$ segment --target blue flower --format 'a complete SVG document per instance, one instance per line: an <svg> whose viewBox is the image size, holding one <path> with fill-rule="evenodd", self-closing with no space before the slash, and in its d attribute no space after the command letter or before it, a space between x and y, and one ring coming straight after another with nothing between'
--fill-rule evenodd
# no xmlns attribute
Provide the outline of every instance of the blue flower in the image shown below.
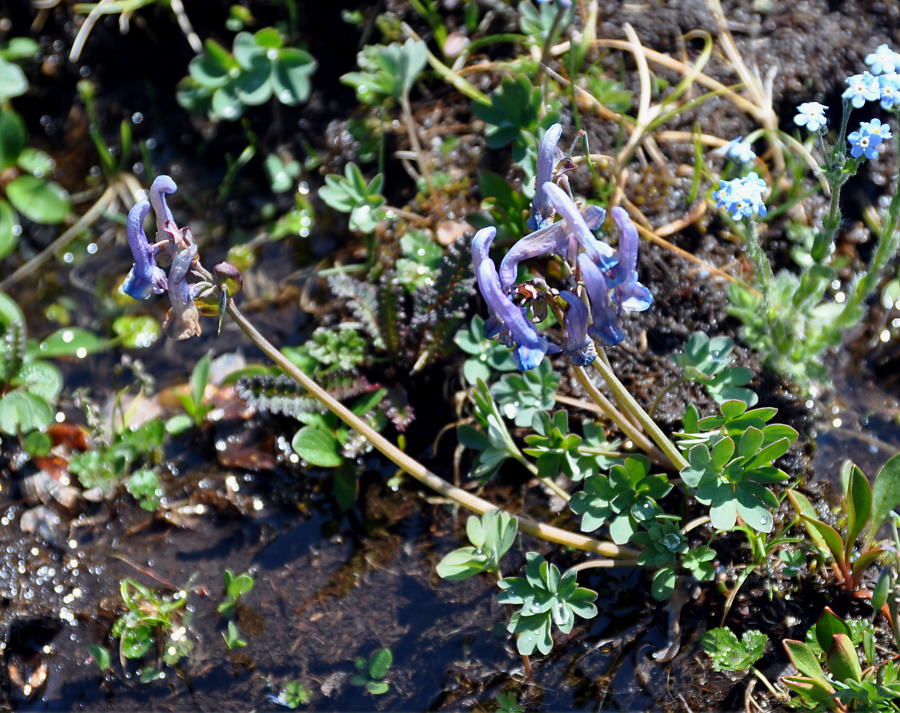
<svg viewBox="0 0 900 713"><path fill-rule="evenodd" d="M730 160L740 164L753 162L757 157L749 145L742 142L742 136L730 141L716 151L723 154Z"/></svg>
<svg viewBox="0 0 900 713"><path fill-rule="evenodd" d="M538 367L547 351L558 352L559 348L550 344L546 338L540 335L532 322L527 319L523 309L515 304L505 293L501 286L496 268L489 256L490 247L496 234L496 228L489 227L479 230L474 236L471 249L478 287L490 311L490 318L485 322L484 333L487 338L499 338L503 344L514 347L513 359L516 366L521 372Z"/></svg>
<svg viewBox="0 0 900 713"><path fill-rule="evenodd" d="M762 199L762 194L767 188L765 182L755 172L751 172L745 176L728 181L721 180L719 189L713 192L712 196L717 202L717 208L724 208L731 216L733 220L738 220L744 217L750 217L757 215L764 217L767 211Z"/></svg>
<svg viewBox="0 0 900 713"><path fill-rule="evenodd" d="M842 95L842 98L848 99L854 108L860 108L864 105L866 101L877 101L880 97L880 93L879 84L877 78L868 72L850 76L845 79L849 86Z"/></svg>
<svg viewBox="0 0 900 713"><path fill-rule="evenodd" d="M885 73L891 73L900 69L900 55L889 48L887 44L882 44L877 47L875 52L866 56L865 63L870 66L873 74L877 75Z"/></svg>
<svg viewBox="0 0 900 713"><path fill-rule="evenodd" d="M150 209L150 202L143 200L135 204L129 212L126 225L126 232L129 245L134 259L134 263L123 284L122 290L134 299L147 299L151 293L160 294L167 290L167 277L163 270L157 266L155 258L155 247L149 244L143 228L143 221Z"/></svg>
<svg viewBox="0 0 900 713"><path fill-rule="evenodd" d="M851 146L851 156L858 159L862 154L869 160L876 158L878 154L878 146L882 141L882 136L877 133L873 133L871 129L871 122L861 122L858 131L853 132L848 136L848 140Z"/></svg>
<svg viewBox="0 0 900 713"><path fill-rule="evenodd" d="M882 107L887 110L892 109L896 103L900 103L900 75L895 72L882 75L878 77L880 96L880 103Z"/></svg>
<svg viewBox="0 0 900 713"><path fill-rule="evenodd" d="M598 356L593 342L587 333L589 313L583 301L576 295L570 291L564 290L559 293L569 306L566 316L563 344L563 355L575 366L586 366L592 363Z"/></svg>
<svg viewBox="0 0 900 713"><path fill-rule="evenodd" d="M582 250L597 264L604 270L612 268L618 260L613 249L608 245L596 239L588 227L586 221L570 196L555 184L548 182L544 184L544 191L557 212L563 219L567 227L568 234L573 237Z"/></svg>
<svg viewBox="0 0 900 713"><path fill-rule="evenodd" d="M535 230L548 226L553 216L553 207L549 202L543 188L543 184L552 180L557 150L557 145L562 133L562 126L556 122L545 133L539 146L536 165L535 194L531 206L531 213L527 223L528 227Z"/></svg>
<svg viewBox="0 0 900 713"><path fill-rule="evenodd" d="M600 269L586 253L580 253L577 259L585 289L589 299L591 308L592 324L586 331L593 339L605 346L611 346L623 341L625 334L617 322L615 312L610 305L608 299L608 288L605 277Z"/></svg>
<svg viewBox="0 0 900 713"><path fill-rule="evenodd" d="M860 131L866 130L871 135L876 135L880 137L882 141L893 138L891 133L890 126L886 123L882 123L879 119L875 118L867 122L861 122L860 127Z"/></svg>
<svg viewBox="0 0 900 713"><path fill-rule="evenodd" d="M559 0L560 4L565 7L571 7L572 0ZM554 0L536 0L538 4L543 4L547 2L551 2Z"/></svg>
<svg viewBox="0 0 900 713"><path fill-rule="evenodd" d="M815 132L826 125L827 121L824 112L827 107L817 102L806 102L798 105L798 112L794 118L794 123L800 126L805 126L810 132Z"/></svg>
<svg viewBox="0 0 900 713"><path fill-rule="evenodd" d="M170 268L168 280L168 294L171 307L165 316L162 326L173 339L182 340L201 333L201 328L199 320L199 312L196 306L192 289L186 280L194 259L198 251L197 245L192 243L178 253L174 259Z"/></svg>
<svg viewBox="0 0 900 713"><path fill-rule="evenodd" d="M637 229L623 208L616 206L611 209L612 217L620 231L619 254L619 261L611 272L611 279L608 286L615 288L613 298L619 307L631 311L646 311L652 303L652 296L647 288L638 282L636 269L638 253L639 237Z"/></svg>

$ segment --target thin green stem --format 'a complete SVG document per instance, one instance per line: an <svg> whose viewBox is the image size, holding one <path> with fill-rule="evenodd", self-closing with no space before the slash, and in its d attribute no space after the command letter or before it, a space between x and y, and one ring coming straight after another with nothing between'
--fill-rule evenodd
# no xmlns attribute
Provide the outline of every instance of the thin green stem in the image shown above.
<svg viewBox="0 0 900 713"><path fill-rule="evenodd" d="M276 349L237 308L233 300L229 299L227 309L229 315L252 342L256 344L273 362L305 388L311 396L318 400L340 419L369 441L378 451L409 475L441 495L478 514L483 514L489 510L498 509L494 504L446 482L388 440L333 397ZM631 548L620 546L542 523L523 516L510 515L517 518L519 529L528 534L548 541L611 558L635 559L639 552Z"/></svg>
<svg viewBox="0 0 900 713"><path fill-rule="evenodd" d="M760 243L756 222L751 217L745 217L743 222L745 227L747 252L754 264L756 277L762 296L763 315L768 325L771 305L771 290L772 272L771 265Z"/></svg>
<svg viewBox="0 0 900 713"><path fill-rule="evenodd" d="M610 366L603 359L596 359L593 363L595 368L605 380L614 395L637 420L646 433L666 456L672 466L679 471L687 467L688 463L676 446L662 431L656 423L638 403L618 379Z"/></svg>
<svg viewBox="0 0 900 713"><path fill-rule="evenodd" d="M631 423L596 387L582 367L573 367L576 377L591 398L606 416L620 428L625 435L650 457L652 461L658 465L671 466L671 459L667 458L665 454L655 447L648 437Z"/></svg>

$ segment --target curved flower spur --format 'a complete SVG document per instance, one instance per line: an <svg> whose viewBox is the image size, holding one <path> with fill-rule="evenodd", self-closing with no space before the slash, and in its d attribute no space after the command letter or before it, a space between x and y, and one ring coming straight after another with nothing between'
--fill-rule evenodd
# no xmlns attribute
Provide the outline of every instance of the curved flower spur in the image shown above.
<svg viewBox="0 0 900 713"><path fill-rule="evenodd" d="M178 228L166 203L166 195L177 191L176 183L168 176L163 175L156 178L150 188L150 199L137 202L129 212L126 227L128 242L135 261L122 286L122 291L137 300L148 299L151 293L160 294L167 291L171 307L165 315L162 325L172 339L182 340L202 333L199 315L218 315L220 331L227 300L240 292L242 287L242 276L236 268L228 263L219 263L210 274L199 261L198 247L189 228ZM152 207L155 213L157 242L149 244L142 223ZM172 257L168 273L156 264L156 254L161 251ZM190 275L200 279L192 283L187 281Z"/></svg>
<svg viewBox="0 0 900 713"><path fill-rule="evenodd" d="M652 305L652 295L637 277L638 231L623 208L615 207L610 212L620 234L618 252L592 234L604 222L606 211L590 204L579 209L570 194L559 185L568 186L564 170L554 177L554 166L562 130L560 124L554 124L545 133L538 152L535 192L527 225L535 231L519 239L503 258L498 271L488 253L497 229L489 226L477 232L471 246L478 287L491 313L484 326L484 337L497 340L514 350L514 361L520 372L538 367L545 354L562 353L573 365L584 366L592 363L597 355L595 344L609 346L619 343L626 336L616 320L621 310L644 311ZM521 283L517 282L519 262L539 256L557 256L569 267L569 288L558 292L539 278ZM564 325L563 342L559 346L538 333L534 321L540 321L549 307ZM585 303L579 294L586 295L590 308ZM562 220L553 222L557 213Z"/></svg>

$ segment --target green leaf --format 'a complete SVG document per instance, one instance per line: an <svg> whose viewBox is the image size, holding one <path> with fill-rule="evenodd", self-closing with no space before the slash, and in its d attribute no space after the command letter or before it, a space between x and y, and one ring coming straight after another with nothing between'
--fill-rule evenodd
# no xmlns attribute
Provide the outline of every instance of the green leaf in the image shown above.
<svg viewBox="0 0 900 713"><path fill-rule="evenodd" d="M269 27L265 27L254 33L254 39L259 46L266 49L280 49L283 45L283 41L280 33L275 28Z"/></svg>
<svg viewBox="0 0 900 713"><path fill-rule="evenodd" d="M87 330L75 327L69 328L67 327L54 332L40 344L37 351L42 358L54 358L66 356L76 356L80 358L103 350L106 345L97 335Z"/></svg>
<svg viewBox="0 0 900 713"><path fill-rule="evenodd" d="M847 529L844 556L848 559L859 535L868 524L872 506L872 490L867 478L861 469L854 464L850 463L846 494L847 520Z"/></svg>
<svg viewBox="0 0 900 713"><path fill-rule="evenodd" d="M815 530L826 544L827 548L835 562L841 563L844 561L843 556L843 543L838 532L826 524L818 520L803 514L801 514L802 521L808 532Z"/></svg>
<svg viewBox="0 0 900 713"><path fill-rule="evenodd" d="M44 151L31 147L25 147L19 155L17 160L17 164L21 169L37 178L43 178L52 174L55 167L55 161Z"/></svg>
<svg viewBox="0 0 900 713"><path fill-rule="evenodd" d="M161 330L159 320L149 315L122 315L114 320L112 327L114 333L121 338L123 346L132 349L148 348L160 338Z"/></svg>
<svg viewBox="0 0 900 713"><path fill-rule="evenodd" d="M0 51L0 55L4 59L8 60L29 59L34 59L37 54L40 50L40 46L38 42L28 37L11 37L5 47Z"/></svg>
<svg viewBox="0 0 900 713"><path fill-rule="evenodd" d="M6 187L6 196L18 212L34 222L50 225L63 222L72 209L68 193L58 184L31 176L25 175L13 179Z"/></svg>
<svg viewBox="0 0 900 713"><path fill-rule="evenodd" d="M797 670L802 674L826 685L827 683L824 673L810 646L800 641L796 640L787 639L783 641L783 645L791 661Z"/></svg>
<svg viewBox="0 0 900 713"><path fill-rule="evenodd" d="M12 98L26 93L28 89L28 81L26 76L22 69L16 65L0 57L0 103L4 103Z"/></svg>
<svg viewBox="0 0 900 713"><path fill-rule="evenodd" d="M165 428L166 432L172 435L177 435L188 430L194 426L194 420L187 414L178 414L166 421Z"/></svg>
<svg viewBox="0 0 900 713"><path fill-rule="evenodd" d="M10 109L0 110L0 170L16 165L19 155L25 147L28 137L24 121L18 113Z"/></svg>
<svg viewBox="0 0 900 713"><path fill-rule="evenodd" d="M17 372L11 382L15 386L20 386L29 393L40 397L52 403L58 398L63 386L63 378L61 372L54 364L43 361L31 361L24 364Z"/></svg>
<svg viewBox="0 0 900 713"><path fill-rule="evenodd" d="M103 673L112 668L112 658L110 653L106 648L95 645L89 645L88 650L91 658Z"/></svg>
<svg viewBox="0 0 900 713"><path fill-rule="evenodd" d="M229 57L227 51L212 40L207 40L206 45L207 51L191 60L188 67L189 76L202 86L208 89L218 89L229 82Z"/></svg>
<svg viewBox="0 0 900 713"><path fill-rule="evenodd" d="M53 422L54 411L51 405L46 399L22 390L13 390L0 398L0 431L12 435L28 432L48 426Z"/></svg>
<svg viewBox="0 0 900 713"><path fill-rule="evenodd" d="M28 434L24 440L23 446L25 450L30 456L35 457L46 456L50 451L53 445L52 439L47 433L39 431L33 431Z"/></svg>
<svg viewBox="0 0 900 713"><path fill-rule="evenodd" d="M4 199L0 198L0 260L12 252L18 243L18 236L21 229L19 223L17 214L9 202Z"/></svg>
<svg viewBox="0 0 900 713"><path fill-rule="evenodd" d="M798 515L805 516L811 519L817 519L817 515L812 505L806 497L798 491L791 489L787 489L786 494ZM806 527L807 532L815 545L820 551L827 552L828 546L824 538L818 532L815 528Z"/></svg>
<svg viewBox="0 0 900 713"><path fill-rule="evenodd" d="M243 69L248 70L253 66L255 59L261 56L265 59L266 51L259 43L253 34L246 32L240 32L235 37L233 43L233 53L234 57Z"/></svg>
<svg viewBox="0 0 900 713"><path fill-rule="evenodd" d="M285 48L279 52L278 58L274 64L271 80L276 97L281 103L292 106L307 101L311 92L310 75L317 69L317 63L311 55L303 50L294 48Z"/></svg>
<svg viewBox="0 0 900 713"><path fill-rule="evenodd" d="M828 652L832 644L833 636L839 633L850 636L850 627L829 608L831 607L825 607L815 627L815 637L818 644L823 652Z"/></svg>
<svg viewBox="0 0 900 713"><path fill-rule="evenodd" d="M274 91L270 76L272 72L272 66L265 54L256 54L249 60L249 64L241 74L230 85L239 101L248 106L260 106L270 99Z"/></svg>
<svg viewBox="0 0 900 713"><path fill-rule="evenodd" d="M389 684L382 681L366 681L365 687L368 692L374 695L380 695L389 692Z"/></svg>
<svg viewBox="0 0 900 713"><path fill-rule="evenodd" d="M872 496L873 508L871 513L869 525L865 538L867 546L874 538L891 511L900 506L900 454L897 454L885 463L875 480L872 490Z"/></svg>
<svg viewBox="0 0 900 713"><path fill-rule="evenodd" d="M341 465L344 461L341 450L340 444L332 432L316 426L306 426L297 431L292 440L292 448L304 459L314 465L322 467L336 467Z"/></svg>
<svg viewBox="0 0 900 713"><path fill-rule="evenodd" d="M373 679L380 679L384 678L391 666L393 661L392 652L386 648L381 648L373 653L370 657L368 666L369 674Z"/></svg>
<svg viewBox="0 0 900 713"><path fill-rule="evenodd" d="M843 633L835 633L832 638L831 646L828 651L827 658L829 668L834 678L842 682L853 681L859 683L862 678L861 666L855 649L848 635Z"/></svg>
<svg viewBox="0 0 900 713"><path fill-rule="evenodd" d="M347 512L352 509L358 496L358 478L356 472L349 462L343 460L335 473L333 486L335 498L339 508L343 512Z"/></svg>
<svg viewBox="0 0 900 713"><path fill-rule="evenodd" d="M205 398L205 391L209 381L209 377L211 361L211 353L207 352L204 356L199 359L193 369L190 380L190 393L192 401L196 410L201 408Z"/></svg>

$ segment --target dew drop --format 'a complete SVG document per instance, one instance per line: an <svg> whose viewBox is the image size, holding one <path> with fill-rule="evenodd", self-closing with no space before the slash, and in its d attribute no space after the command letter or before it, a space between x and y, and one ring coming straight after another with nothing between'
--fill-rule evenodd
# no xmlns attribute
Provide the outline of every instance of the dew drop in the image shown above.
<svg viewBox="0 0 900 713"><path fill-rule="evenodd" d="M131 118L133 123L137 125L142 123L144 119L142 112L134 112Z"/></svg>

